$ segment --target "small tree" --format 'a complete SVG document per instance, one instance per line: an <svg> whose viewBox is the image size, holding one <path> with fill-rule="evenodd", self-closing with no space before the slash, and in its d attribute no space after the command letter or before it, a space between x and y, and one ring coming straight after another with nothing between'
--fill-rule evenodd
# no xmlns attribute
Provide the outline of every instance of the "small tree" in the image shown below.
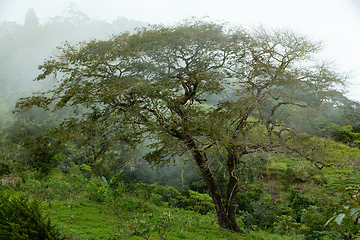
<svg viewBox="0 0 360 240"><path fill-rule="evenodd" d="M48 130L56 125L56 124L51 118L41 123L37 123L21 119L16 122L6 130L7 137L10 141L16 144L18 149L16 149L21 155L18 161L16 164L18 168L24 168L27 166L31 167L39 171L43 175L47 175L51 169L55 168L58 164L60 155L59 154L64 148L61 141L53 136L54 135L46 130Z"/></svg>
<svg viewBox="0 0 360 240"><path fill-rule="evenodd" d="M311 42L305 37L289 31L268 31L261 29L253 32L223 24L191 20L170 27L160 26L152 26L132 34L127 33L116 36L106 41L92 41L74 46L68 43L58 48L59 52L57 56L46 61L40 68L42 72L35 80L43 80L50 76L58 77L57 86L52 90L22 99L17 103L16 111L23 111L34 106L55 110L73 106L75 114L79 108L86 109L85 113L64 121L62 126L70 132L89 123L97 123L107 137L113 139L138 140L147 139L152 151L145 156L148 161L156 165L169 163L173 156L187 154L195 161L206 183L217 214L219 226L223 229L234 231L240 231L235 218L235 196L239 190L240 166L247 170L253 165L252 158L245 158L246 155L272 151L278 151L311 161L321 167L326 166L315 157L320 148L314 148L315 141L304 135L296 134L290 120L287 126L282 121L280 112L296 107L305 107L311 104L318 104L329 95L335 86L344 82L344 78L335 72L325 64L314 61L314 56L321 48L320 44ZM221 191L215 172L221 168L225 177L225 190ZM214 170L212 162L218 162L222 167ZM211 99L214 105L207 105L206 101Z"/></svg>

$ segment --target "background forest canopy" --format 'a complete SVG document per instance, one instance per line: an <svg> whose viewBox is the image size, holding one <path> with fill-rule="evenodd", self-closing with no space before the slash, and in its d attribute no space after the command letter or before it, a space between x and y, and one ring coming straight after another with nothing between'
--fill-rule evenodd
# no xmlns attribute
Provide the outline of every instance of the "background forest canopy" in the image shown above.
<svg viewBox="0 0 360 240"><path fill-rule="evenodd" d="M256 180L256 172L275 158L285 158L311 163L320 169L326 166L344 166L347 160L355 161L360 157L351 151L342 160L331 152L335 148L331 140L339 141L355 149L360 147L360 104L345 97L341 89L347 77L334 71L332 66L316 59L316 53L322 49L320 44L287 30L245 29L194 19L184 21L174 26L150 26L135 31L133 27L144 27L145 23L120 18L111 24L90 19L72 4L67 10L67 16L54 18L40 26L35 12L30 9L26 15L24 26L3 21L0 27L0 71L1 163L0 174L7 175L13 172L21 174L32 168L38 171L39 177L44 177L53 169L58 167L66 172L73 163L109 179L120 172L125 178L148 181L153 171L143 161L136 165L134 159L141 159L160 167L160 176L151 180L191 189L210 193L214 203L220 227L239 232L235 219L236 193L246 188L250 177ZM170 183L160 177L169 174L161 166L172 163L180 164L174 171L180 180ZM38 81L32 84L31 79L48 80L55 76L55 81ZM136 167L145 171L135 177ZM17 117L11 114L16 102ZM34 71L40 63L40 72ZM197 166L199 171L190 170Z"/></svg>
<svg viewBox="0 0 360 240"><path fill-rule="evenodd" d="M40 73L37 69L44 59L50 56L56 51L56 47L66 41L73 43L84 41L88 39L105 39L109 37L113 34L125 31L131 31L136 28L148 25L142 22L127 19L120 17L111 24L98 20L92 20L84 13L78 10L75 4L71 4L64 12L64 16L56 16L50 19L45 23L40 25L39 21L33 9L29 9L26 15L24 25L20 25L15 22L5 22L0 23L0 50L1 54L0 59L1 64L0 71L0 81L1 86L0 95L0 108L1 114L5 113L9 116L16 101L20 98L46 87L45 83L38 83L31 81ZM5 121L8 118L2 114L1 121Z"/></svg>

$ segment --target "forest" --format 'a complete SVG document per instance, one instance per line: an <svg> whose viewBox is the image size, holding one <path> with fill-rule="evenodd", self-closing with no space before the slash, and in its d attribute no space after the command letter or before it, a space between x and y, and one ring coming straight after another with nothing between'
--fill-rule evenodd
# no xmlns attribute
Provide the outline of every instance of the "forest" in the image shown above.
<svg viewBox="0 0 360 240"><path fill-rule="evenodd" d="M41 25L33 9L28 9L23 26L14 22L0 22L0 176L10 182L0 187L0 239L288 239L356 239L360 237L360 103L346 97L347 74L337 72L335 66L318 57L322 49L321 43L310 40L305 36L288 30L250 29L199 19L187 19L172 26L154 25L121 17L111 23L92 19L71 4L63 16L57 16Z"/></svg>

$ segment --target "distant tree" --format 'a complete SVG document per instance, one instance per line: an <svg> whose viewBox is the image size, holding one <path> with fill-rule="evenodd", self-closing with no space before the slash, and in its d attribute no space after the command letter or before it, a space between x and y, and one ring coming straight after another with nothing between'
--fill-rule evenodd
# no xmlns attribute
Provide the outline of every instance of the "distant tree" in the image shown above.
<svg viewBox="0 0 360 240"><path fill-rule="evenodd" d="M56 122L51 118L40 123L28 121L24 118L21 118L3 131L6 137L4 142L4 146L0 145L2 151L3 157L2 159L5 163L13 165L14 171L20 171L30 167L39 171L42 175L46 175L50 170L59 165L59 157L64 147L60 140L53 135L50 131L46 131L56 126ZM16 154L20 155L15 158ZM6 159L10 157L14 159Z"/></svg>
<svg viewBox="0 0 360 240"><path fill-rule="evenodd" d="M25 16L24 26L27 27L38 27L39 25L39 20L34 10L35 9L29 8Z"/></svg>
<svg viewBox="0 0 360 240"><path fill-rule="evenodd" d="M79 25L87 23L90 23L90 19L91 20L84 12L80 11L76 3L70 3L68 7L67 7L65 11L67 16L66 17L64 20L65 22L69 22L75 25Z"/></svg>
<svg viewBox="0 0 360 240"><path fill-rule="evenodd" d="M5 35L13 33L14 31L20 27L21 26L14 21L4 21L0 23L0 37L4 36Z"/></svg>
<svg viewBox="0 0 360 240"><path fill-rule="evenodd" d="M35 80L43 80L51 76L57 77L57 86L52 90L21 99L17 104L16 111L24 111L34 106L54 111L68 106L73 107L75 112L80 108L87 109L86 113L64 121L63 126L78 128L92 122L101 123L101 132L111 139L148 140L151 151L145 155L145 159L155 165L170 163L174 156L188 154L197 165L205 181L216 210L219 225L223 230L240 231L235 218L235 196L240 189L241 169L248 169L258 160L245 156L253 154L260 158L262 152L278 151L313 162L321 168L326 165L317 159L317 153L321 153L321 141L316 141L305 135L298 133L290 126L284 125L279 112L286 111L288 107L295 106L303 108L314 102L321 105L321 100L330 94L334 87L343 84L344 78L335 72L327 65L316 61L313 56L321 49L320 44L311 42L305 37L289 31L268 31L261 29L252 32L239 28L217 23L189 20L171 27L159 26L152 26L132 34L127 33L116 36L106 41L92 41L74 46L68 43L59 48L59 54L45 62L40 68L43 72ZM221 191L215 172L220 170L224 172L225 190ZM228 98L218 99L216 105L206 105L207 98L213 99L217 95L228 95ZM217 162L218 169L214 169L213 162Z"/></svg>
<svg viewBox="0 0 360 240"><path fill-rule="evenodd" d="M128 19L124 17L119 17L113 21L112 24L118 32L128 31L132 31L140 27L144 27L148 25L148 24L143 22L134 20Z"/></svg>

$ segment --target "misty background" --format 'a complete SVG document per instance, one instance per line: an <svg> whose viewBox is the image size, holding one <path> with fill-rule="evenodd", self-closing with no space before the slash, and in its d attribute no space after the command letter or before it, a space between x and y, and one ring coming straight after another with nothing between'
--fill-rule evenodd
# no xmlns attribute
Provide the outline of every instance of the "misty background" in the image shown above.
<svg viewBox="0 0 360 240"><path fill-rule="evenodd" d="M360 0L310 0L298 1L276 0L244 0L236 1L232 0L216 1L194 0L176 1L156 0L152 1L140 0L125 1L121 0L90 1L82 0L50 1L42 0L0 0L0 21L2 25L14 23L23 25L25 21L25 15L30 8L34 10L41 26L61 21L67 18L78 18L76 24L95 22L99 25L103 24L99 31L93 32L84 26L72 30L77 32L71 35L70 30L56 29L57 40L54 36L51 42L46 42L47 52L37 53L37 58L27 69L35 67L42 62L61 41L79 41L94 38L106 39L111 34L150 24L171 24L194 16L200 18L206 17L211 20L221 20L246 27L255 27L262 25L268 28L287 28L307 35L317 41L323 41L324 47L323 56L333 62L339 71L350 73L348 92L346 96L353 100L360 101L360 70L358 57L360 53ZM30 83L34 74L27 74ZM38 39L43 44L48 39ZM82 13L75 17L73 12ZM2 49L0 55L7 54Z"/></svg>

